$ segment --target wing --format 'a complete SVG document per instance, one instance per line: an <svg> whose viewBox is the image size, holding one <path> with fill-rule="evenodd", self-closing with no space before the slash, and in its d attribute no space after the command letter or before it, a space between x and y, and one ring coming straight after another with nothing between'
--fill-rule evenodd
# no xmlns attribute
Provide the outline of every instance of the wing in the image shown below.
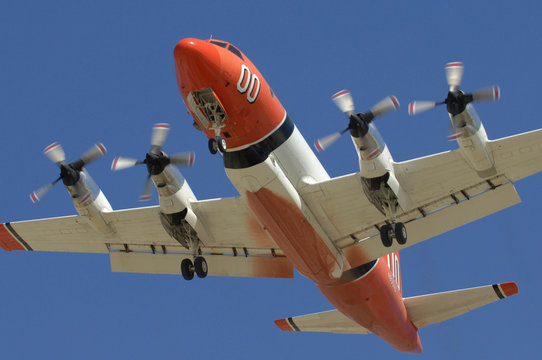
<svg viewBox="0 0 542 360"><path fill-rule="evenodd" d="M162 225L159 207L147 207L101 213L105 221L113 230L111 235L105 236L95 230L84 216L73 216L8 223L0 225L0 246L6 250L21 250L102 253L109 253L112 271L169 274L179 274L182 259L192 257L192 253L178 241L167 233ZM204 230L201 234L191 230L189 235L198 237L201 242L201 252L210 267L208 275L293 278L293 268L282 252L266 234L239 198L209 200L193 203L193 209Z"/></svg>
<svg viewBox="0 0 542 360"><path fill-rule="evenodd" d="M356 259L355 266L365 263L425 240L521 202L512 182L533 174L542 170L542 129L489 142L488 146L493 156L497 173L491 178L481 179L463 158L459 150L450 151L399 163L394 163L394 172L397 179L410 198L410 207L398 215L397 220L407 224L408 234L408 243L402 246L395 242L391 247L384 247L379 236L379 229L388 220L370 202L364 194L359 173L349 175L306 186L301 191L303 198L336 245L344 251L349 260Z"/></svg>

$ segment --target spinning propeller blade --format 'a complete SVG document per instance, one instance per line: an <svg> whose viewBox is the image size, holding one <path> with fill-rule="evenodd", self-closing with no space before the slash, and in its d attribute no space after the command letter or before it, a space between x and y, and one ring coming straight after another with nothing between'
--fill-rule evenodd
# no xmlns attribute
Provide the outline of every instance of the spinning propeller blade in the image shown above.
<svg viewBox="0 0 542 360"><path fill-rule="evenodd" d="M395 96L391 95L383 99L375 105L366 113L355 114L355 109L353 100L351 94L348 90L341 90L332 96L333 101L342 112L346 114L350 121L348 127L342 131L331 134L317 140L313 143L318 152L324 151L341 137L341 135L352 129L352 123L363 124L367 128L369 123L376 118L396 109L399 107L399 102Z"/></svg>
<svg viewBox="0 0 542 360"><path fill-rule="evenodd" d="M30 194L30 198L33 203L37 203L51 190L53 186L61 180L68 186L76 184L82 171L84 166L92 162L106 153L106 147L101 143L97 143L86 152L80 159L68 164L65 163L65 153L62 147L58 142L54 142L43 150L44 154L52 161L58 165L60 169L60 176L53 182L44 186Z"/></svg>
<svg viewBox="0 0 542 360"><path fill-rule="evenodd" d="M43 153L52 161L57 164L62 163L65 161L65 153L62 147L58 142L54 142L43 150Z"/></svg>
<svg viewBox="0 0 542 360"><path fill-rule="evenodd" d="M342 134L348 130L348 128L343 132L339 132L331 134L315 141L314 145L317 151L320 152L324 151L326 149L341 137Z"/></svg>
<svg viewBox="0 0 542 360"><path fill-rule="evenodd" d="M164 144L171 126L165 123L154 124L152 129L151 142L151 149L146 155L144 160L139 160L131 158L121 157L116 157L111 164L111 170L116 171L126 169L138 165L144 164L147 166L148 176L142 193L138 199L145 202L151 198L152 190L151 186L152 182L152 175L160 175L168 165L185 166L193 166L195 159L195 154L192 152L176 154L168 157L161 149Z"/></svg>
<svg viewBox="0 0 542 360"><path fill-rule="evenodd" d="M414 115L433 108L438 105L436 104L438 103L431 101L414 101L409 104L408 111L409 111L409 115L413 116Z"/></svg>
<svg viewBox="0 0 542 360"><path fill-rule="evenodd" d="M83 161L84 165L88 165L90 163L94 161L98 158L106 154L107 151L105 147L102 143L97 143L86 152L81 158L82 162Z"/></svg>
<svg viewBox="0 0 542 360"><path fill-rule="evenodd" d="M33 203L36 203L40 201L40 199L44 197L49 190L51 190L56 183L61 180L61 177L60 177L51 183L46 185L35 191L30 194L30 198Z"/></svg>
<svg viewBox="0 0 542 360"><path fill-rule="evenodd" d="M455 90L461 83L464 67L462 62L451 62L445 65L445 69L447 82L449 86L451 91Z"/></svg>
<svg viewBox="0 0 542 360"><path fill-rule="evenodd" d="M500 99L500 90L499 86L494 86L490 87L479 90L472 93L473 101L477 102L484 101L490 101L488 100L496 101Z"/></svg>
<svg viewBox="0 0 542 360"><path fill-rule="evenodd" d="M400 106L398 99L394 96L392 95L385 98L372 107L370 111L374 116L374 118L380 117L381 116L387 113L395 110L399 108L399 104Z"/></svg>
<svg viewBox="0 0 542 360"><path fill-rule="evenodd" d="M461 82L463 76L464 66L462 62L452 62L445 65L446 78L449 86L449 91L445 100L441 102L423 101L414 101L409 104L409 115L414 115L433 108L436 106L445 104L453 122L453 118L463 112L471 102L478 102L491 100L495 101L500 98L500 88L497 86L488 87L471 93L465 93L458 88ZM465 125L461 125L460 128L455 128L453 124L448 136L448 140L456 140L464 134Z"/></svg>
<svg viewBox="0 0 542 360"><path fill-rule="evenodd" d="M113 161L111 166L111 170L114 171L122 170L128 168L135 166L135 165L144 163L136 159L121 157L116 157Z"/></svg>
<svg viewBox="0 0 542 360"><path fill-rule="evenodd" d="M170 125L166 123L160 123L154 125L152 130L151 141L151 146L160 149L163 145L166 139L170 129Z"/></svg>
<svg viewBox="0 0 542 360"><path fill-rule="evenodd" d="M138 199L141 201L146 201L150 200L152 196L151 193L151 175L149 174L147 178L142 192Z"/></svg>
<svg viewBox="0 0 542 360"><path fill-rule="evenodd" d="M354 113L354 103L351 94L348 90L342 90L333 95L332 98L333 101L341 111L345 113L349 116Z"/></svg>
<svg viewBox="0 0 542 360"><path fill-rule="evenodd" d="M193 166L193 165L195 161L195 153L193 152L187 152L189 153L185 153L175 154L169 157L170 161L170 165L171 164L179 166L189 166L189 167Z"/></svg>

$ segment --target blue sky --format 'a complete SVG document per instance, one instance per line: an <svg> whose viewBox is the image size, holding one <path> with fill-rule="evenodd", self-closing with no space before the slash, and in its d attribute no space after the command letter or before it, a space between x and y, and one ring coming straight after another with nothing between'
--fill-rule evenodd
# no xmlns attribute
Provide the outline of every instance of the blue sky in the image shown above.
<svg viewBox="0 0 542 360"><path fill-rule="evenodd" d="M443 100L447 93L443 65L453 60L466 63L462 89L472 90L494 84L501 85L502 97L498 103L476 105L489 137L493 139L542 127L539 90L542 82L541 2L525 0L518 5L502 1L312 2L204 1L6 1L0 2L0 116L3 125L0 140L4 163L0 185L0 222L14 221L75 214L73 205L62 185L55 188L37 206L31 203L27 194L58 176L57 169L40 151L54 140L62 143L69 159L76 159L95 142L102 141L110 153L87 168L115 209L143 206L137 199L147 174L141 168L111 174L108 166L116 155L141 157L148 151L152 124L168 121L173 127L164 149L171 153L191 150L197 153L196 166L183 171L198 199L235 196L236 191L227 179L220 157L209 155L206 139L193 129L174 81L173 46L184 37L224 39L237 45L261 71L308 142L345 127L346 121L330 100L332 93L347 87L361 112L391 93L403 104L399 111L377 120L377 125L397 162L455 148L457 144L447 141L448 117L442 108L411 118L406 113L410 100ZM374 357L389 359L414 356L399 353L377 337L281 332L273 323L274 319L326 310L331 307L310 281L296 274L295 280L216 278L186 282L181 277L111 273L107 255L0 252L0 354L7 359L53 358L108 359L238 358L243 359ZM540 250L541 174L517 182L521 204L401 252L404 294L408 296L516 280L521 291L518 295L441 324L419 330L425 352L418 358L505 358L519 354L530 358L539 352L535 336L539 332L541 291L539 283ZM318 156L332 177L357 171L357 155L346 137ZM158 204L156 193L150 204Z"/></svg>

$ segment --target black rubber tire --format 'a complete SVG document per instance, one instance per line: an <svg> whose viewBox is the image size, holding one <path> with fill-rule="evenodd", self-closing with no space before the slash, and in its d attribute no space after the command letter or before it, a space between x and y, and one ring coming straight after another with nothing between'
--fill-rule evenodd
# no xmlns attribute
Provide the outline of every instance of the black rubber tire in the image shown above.
<svg viewBox="0 0 542 360"><path fill-rule="evenodd" d="M194 266L191 260L187 258L186 258L182 260L181 265L181 273L183 277L185 280L189 280L193 279L194 275Z"/></svg>
<svg viewBox="0 0 542 360"><path fill-rule="evenodd" d="M208 266L206 261L203 257L199 256L194 259L194 264L195 272L199 278L204 278L207 276L208 272Z"/></svg>
<svg viewBox="0 0 542 360"><path fill-rule="evenodd" d="M216 140L218 148L218 149L221 153L225 153L227 150L227 145L225 139L220 136L218 136Z"/></svg>
<svg viewBox="0 0 542 360"><path fill-rule="evenodd" d="M402 245L406 244L407 240L407 232L406 228L404 224L400 222L399 222L394 225L394 231L396 239L398 244Z"/></svg>
<svg viewBox="0 0 542 360"><path fill-rule="evenodd" d="M392 226L385 224L387 225L383 225L380 229L380 235L382 243L385 247L391 247L393 242L391 227Z"/></svg>
<svg viewBox="0 0 542 360"><path fill-rule="evenodd" d="M215 154L218 152L218 145L216 140L212 138L208 140L208 146L210 153L214 155Z"/></svg>

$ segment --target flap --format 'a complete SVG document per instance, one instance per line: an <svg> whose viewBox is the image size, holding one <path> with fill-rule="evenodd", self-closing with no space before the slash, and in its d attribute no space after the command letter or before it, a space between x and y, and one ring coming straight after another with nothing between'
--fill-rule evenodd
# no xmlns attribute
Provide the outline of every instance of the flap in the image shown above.
<svg viewBox="0 0 542 360"><path fill-rule="evenodd" d="M289 261L283 256L247 256L205 255L205 259L208 265L208 276L215 276L257 277L280 278L293 278L293 267ZM116 272L149 273L158 274L172 274L179 275L181 261L185 258L191 258L190 254L139 253L135 252L110 252L111 271Z"/></svg>

